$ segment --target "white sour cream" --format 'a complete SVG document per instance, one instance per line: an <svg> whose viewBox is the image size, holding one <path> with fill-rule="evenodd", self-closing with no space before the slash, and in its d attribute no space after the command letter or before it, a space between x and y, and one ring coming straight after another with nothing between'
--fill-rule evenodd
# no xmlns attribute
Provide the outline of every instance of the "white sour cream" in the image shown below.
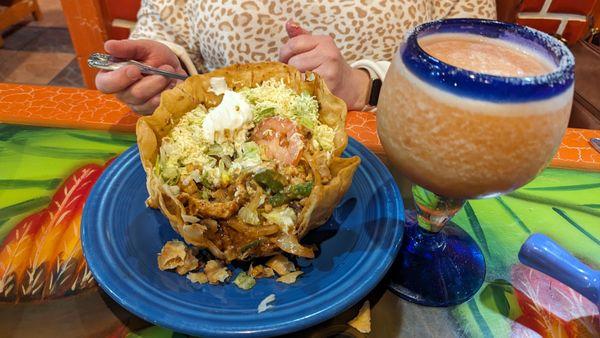
<svg viewBox="0 0 600 338"><path fill-rule="evenodd" d="M211 109L206 116L202 125L204 137L210 142L214 142L216 135L223 135L225 130L229 130L231 134L253 119L252 108L243 95L230 90L224 90L222 102L217 106Z"/></svg>

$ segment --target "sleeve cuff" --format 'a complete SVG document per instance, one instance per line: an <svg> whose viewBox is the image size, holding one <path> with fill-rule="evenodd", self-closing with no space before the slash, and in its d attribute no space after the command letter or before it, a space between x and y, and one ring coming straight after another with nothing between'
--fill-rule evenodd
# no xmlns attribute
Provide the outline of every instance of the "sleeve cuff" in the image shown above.
<svg viewBox="0 0 600 338"><path fill-rule="evenodd" d="M167 46L170 50L174 52L179 59L183 64L190 75L197 75L198 72L195 66L186 50L181 46L173 42L155 38L149 39L154 41L159 42Z"/></svg>
<svg viewBox="0 0 600 338"><path fill-rule="evenodd" d="M371 78L377 78L383 81L391 62L385 61L374 61L366 59L362 59L355 62L351 64L351 67L356 68L364 69L369 72Z"/></svg>
<svg viewBox="0 0 600 338"><path fill-rule="evenodd" d="M380 79L382 82L385 78L385 76L390 65L390 62L386 61L374 61L366 59L362 59L355 62L350 65L354 68L362 69L368 72L371 79ZM375 112L377 111L377 107L366 104L361 111Z"/></svg>

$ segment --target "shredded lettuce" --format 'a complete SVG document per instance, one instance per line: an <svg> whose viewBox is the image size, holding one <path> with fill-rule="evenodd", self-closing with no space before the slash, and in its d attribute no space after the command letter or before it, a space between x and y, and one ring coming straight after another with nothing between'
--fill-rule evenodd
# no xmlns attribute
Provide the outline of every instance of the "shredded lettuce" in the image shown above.
<svg viewBox="0 0 600 338"><path fill-rule="evenodd" d="M297 217L293 210L289 207L277 207L279 208L274 208L271 212L267 213L263 213L262 216L270 222L279 226L284 233L290 233L296 221Z"/></svg>
<svg viewBox="0 0 600 338"><path fill-rule="evenodd" d="M260 222L256 209L253 209L247 206L242 206L244 207L241 207L238 213L240 220L248 224L254 225L258 225Z"/></svg>
<svg viewBox="0 0 600 338"><path fill-rule="evenodd" d="M206 114L206 110L201 104L199 106L183 116L175 127L171 131L169 135L163 139L160 149L158 164L160 174L165 182L172 184L176 184L182 174L187 175L186 167L189 165L197 167L211 166L212 158L206 154L206 143L204 140L201 126Z"/></svg>
<svg viewBox="0 0 600 338"><path fill-rule="evenodd" d="M334 130L330 127L322 124L317 126L314 131L313 139L317 141L321 148L326 151L332 151L334 147L334 140L335 134Z"/></svg>
<svg viewBox="0 0 600 338"><path fill-rule="evenodd" d="M244 290L248 290L255 286L256 282L255 278L247 274L246 272L242 271L236 277L234 281L234 285L235 284L240 288Z"/></svg>
<svg viewBox="0 0 600 338"><path fill-rule="evenodd" d="M293 113L299 123L308 129L312 131L319 125L318 116L318 111L319 107L318 103L315 98L311 96L308 93L304 92L296 97L292 104Z"/></svg>
<svg viewBox="0 0 600 338"><path fill-rule="evenodd" d="M264 105L258 109L254 109L254 114L253 121L256 123L266 118L271 117L275 115L275 109L277 109L273 106L264 106Z"/></svg>
<svg viewBox="0 0 600 338"><path fill-rule="evenodd" d="M264 203L265 199L264 195L255 194L252 198L249 203L242 207L238 212L239 219L244 222L248 224L255 225L259 225L260 221L257 210L258 207Z"/></svg>
<svg viewBox="0 0 600 338"><path fill-rule="evenodd" d="M261 165L262 161L260 153L260 149L258 145L254 142L250 141L244 143L239 147L238 156L236 160L232 163L232 167L242 169L252 168Z"/></svg>

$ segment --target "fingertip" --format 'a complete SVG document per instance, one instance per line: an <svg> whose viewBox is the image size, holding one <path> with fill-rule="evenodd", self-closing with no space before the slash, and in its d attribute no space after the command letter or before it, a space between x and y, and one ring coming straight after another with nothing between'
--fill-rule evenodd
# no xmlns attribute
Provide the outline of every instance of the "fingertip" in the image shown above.
<svg viewBox="0 0 600 338"><path fill-rule="evenodd" d="M171 66L167 64L163 65L159 67L158 68L165 71L171 72L175 72L175 69Z"/></svg>
<svg viewBox="0 0 600 338"><path fill-rule="evenodd" d="M104 74L103 72L99 72L96 76L94 80L95 86L99 91L105 93L104 85L103 81L102 77L103 79Z"/></svg>
<svg viewBox="0 0 600 338"><path fill-rule="evenodd" d="M302 28L299 24L292 19L291 19L287 21L286 20L285 27L286 31L289 37L293 38L297 36L305 34L310 34L306 30Z"/></svg>
<svg viewBox="0 0 600 338"><path fill-rule="evenodd" d="M299 28L298 24L292 19L288 19L285 23L285 28L288 33L289 34L291 30L292 30L295 28Z"/></svg>
<svg viewBox="0 0 600 338"><path fill-rule="evenodd" d="M107 52L111 53L113 52L115 48L118 43L118 40L107 40L104 44L104 48Z"/></svg>
<svg viewBox="0 0 600 338"><path fill-rule="evenodd" d="M96 88L100 91L107 94L111 94L115 92L112 88L111 83L115 81L114 80L115 76L113 71L101 71L96 75L95 82Z"/></svg>
<svg viewBox="0 0 600 338"><path fill-rule="evenodd" d="M161 94L160 93L156 95L150 100L151 105L157 107L160 103L160 98Z"/></svg>
<svg viewBox="0 0 600 338"><path fill-rule="evenodd" d="M144 44L137 40L121 39L123 40L110 40L105 42L105 50L114 57L127 59L142 60L148 55L148 51L145 47Z"/></svg>
<svg viewBox="0 0 600 338"><path fill-rule="evenodd" d="M124 67L124 71L127 77L132 80L138 80L143 77L142 76L141 71L135 66L132 65Z"/></svg>
<svg viewBox="0 0 600 338"><path fill-rule="evenodd" d="M134 66L127 66L120 69L114 71L102 72L98 73L95 80L96 86L101 92L111 94L116 93L123 90L143 77L142 76L138 69Z"/></svg>

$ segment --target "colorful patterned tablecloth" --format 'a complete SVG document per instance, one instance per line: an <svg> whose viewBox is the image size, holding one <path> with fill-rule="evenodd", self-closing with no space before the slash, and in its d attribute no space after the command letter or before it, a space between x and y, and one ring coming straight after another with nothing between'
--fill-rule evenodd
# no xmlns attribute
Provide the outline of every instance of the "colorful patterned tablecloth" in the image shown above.
<svg viewBox="0 0 600 338"><path fill-rule="evenodd" d="M111 96L80 89L0 84L0 331L2 336L34 336L171 337L180 335L144 322L123 310L99 289L85 263L79 240L80 220L85 200L93 184L110 161L135 142L134 128L137 117ZM600 137L600 131L569 129L550 167L528 185L509 195L490 199L469 201L454 221L476 238L484 253L488 269L484 286L472 300L459 306L445 309L427 308L404 302L386 290L385 281L368 296L372 303L373 337L408 336L441 336L600 337L600 316L596 307L572 290L553 279L518 263L517 252L528 235L535 232L545 233L596 270L600 267L600 154L589 146L589 137ZM385 159L384 153L377 137L375 114L350 111L346 122L349 133ZM359 303L336 318L296 335L322 337L341 332L354 336L362 335L345 324L358 311Z"/></svg>

